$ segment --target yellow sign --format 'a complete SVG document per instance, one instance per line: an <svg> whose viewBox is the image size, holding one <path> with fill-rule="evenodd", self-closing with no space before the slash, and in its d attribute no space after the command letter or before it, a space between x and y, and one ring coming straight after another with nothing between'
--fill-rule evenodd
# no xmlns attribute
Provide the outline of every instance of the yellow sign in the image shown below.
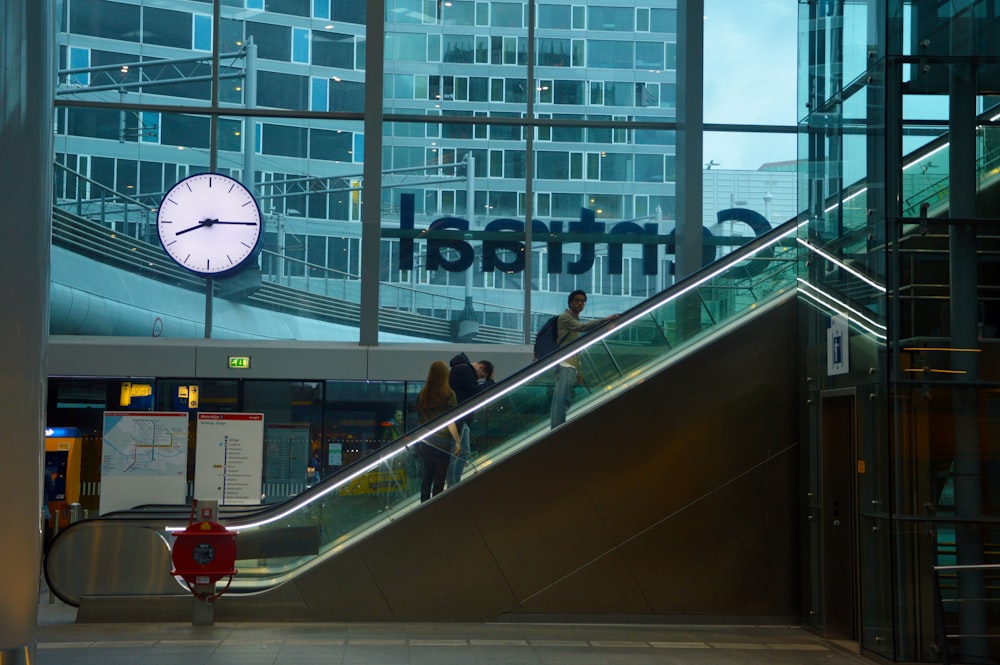
<svg viewBox="0 0 1000 665"><path fill-rule="evenodd" d="M403 469L390 471L371 471L356 478L338 492L342 496L357 496L381 494L406 490L406 475Z"/></svg>
<svg viewBox="0 0 1000 665"><path fill-rule="evenodd" d="M122 382L120 392L120 406L130 406L132 398L145 397L152 395L152 385L146 384L126 382Z"/></svg>

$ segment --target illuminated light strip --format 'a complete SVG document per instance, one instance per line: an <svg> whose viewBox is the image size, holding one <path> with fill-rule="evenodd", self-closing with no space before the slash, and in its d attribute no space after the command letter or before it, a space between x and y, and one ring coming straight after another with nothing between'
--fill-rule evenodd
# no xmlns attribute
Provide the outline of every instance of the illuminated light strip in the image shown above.
<svg viewBox="0 0 1000 665"><path fill-rule="evenodd" d="M835 310L839 313L846 311L854 314L856 318L848 317L851 323L880 339L886 339L885 326L876 322L858 310L821 291L801 278L798 278L799 286L799 292L823 307ZM863 325L858 319L862 320L869 325Z"/></svg>
<svg viewBox="0 0 1000 665"><path fill-rule="evenodd" d="M868 191L868 186L863 187L863 188L839 202L835 203L829 207L824 210L824 213L828 213L837 208L842 204L846 203L855 198L863 194Z"/></svg>
<svg viewBox="0 0 1000 665"><path fill-rule="evenodd" d="M805 280L801 278L797 278L801 291L806 295L827 306L832 306L836 309L849 312L855 315L856 317L865 321L873 328L882 331L886 331L886 326L878 322L862 311L838 299ZM823 297L827 301L822 301Z"/></svg>
<svg viewBox="0 0 1000 665"><path fill-rule="evenodd" d="M909 372L932 373L955 374L967 374L967 371L963 370L934 369L932 368L915 368L913 369L909 369L903 370Z"/></svg>
<svg viewBox="0 0 1000 665"><path fill-rule="evenodd" d="M949 147L950 143L947 142L942 145L928 153L917 158L902 167L904 171L905 170L913 166L919 164L923 160L927 159L944 149Z"/></svg>
<svg viewBox="0 0 1000 665"><path fill-rule="evenodd" d="M553 360L534 363L539 366L510 385L505 385L488 400L473 407L460 407L449 411L449 421L436 427L402 446L382 456L327 488L310 493L305 499L288 509L266 519L245 524L234 524L235 528L242 530L255 529L285 518L310 504L343 487L357 478L383 465L389 460L446 428L450 424L463 419L549 371L565 360L565 354L556 353ZM655 303L624 319L620 318L613 327L603 331L587 334L586 343L573 351L572 355L579 354L629 325L668 304L732 268L735 264L748 259L795 233L810 222L806 219L796 225L794 229L763 244L751 253L740 257L709 273L675 293L669 298ZM180 531L187 527L165 527L167 532Z"/></svg>
<svg viewBox="0 0 1000 665"><path fill-rule="evenodd" d="M850 267L842 261L830 254L809 243L805 240L801 238L797 238L798 242L811 251L816 253L860 279L882 293L886 293L886 287L874 281L859 271Z"/></svg>
<svg viewBox="0 0 1000 665"><path fill-rule="evenodd" d="M940 347L904 347L902 351L935 351L958 352L965 352L978 353L982 352L982 349L974 348L962 348Z"/></svg>

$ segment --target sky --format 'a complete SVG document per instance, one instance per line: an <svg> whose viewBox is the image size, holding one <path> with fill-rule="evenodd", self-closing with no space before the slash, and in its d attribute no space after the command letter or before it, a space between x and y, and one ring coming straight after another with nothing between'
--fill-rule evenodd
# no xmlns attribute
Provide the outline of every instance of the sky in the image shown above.
<svg viewBox="0 0 1000 665"><path fill-rule="evenodd" d="M794 0L705 0L704 98L706 123L741 123L794 125L797 120L797 63L798 3ZM714 161L722 169L756 169L765 163L796 159L796 140L794 135L754 134L707 134L704 147L704 162Z"/></svg>

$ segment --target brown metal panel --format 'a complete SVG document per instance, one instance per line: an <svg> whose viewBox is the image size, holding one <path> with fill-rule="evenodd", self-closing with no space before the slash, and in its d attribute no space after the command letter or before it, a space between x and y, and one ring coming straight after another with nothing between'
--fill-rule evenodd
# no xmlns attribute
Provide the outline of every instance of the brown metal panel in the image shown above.
<svg viewBox="0 0 1000 665"><path fill-rule="evenodd" d="M396 619L383 594L378 581L356 548L351 548L294 580L293 585L302 598L313 620L324 621L392 621ZM396 552L399 564L405 565L405 548L396 547Z"/></svg>
<svg viewBox="0 0 1000 665"><path fill-rule="evenodd" d="M432 500L422 508L363 542L355 550L376 582L394 620L486 620L511 607L515 600L475 521L470 518L469 502L475 501L465 489L473 490L478 483L467 482Z"/></svg>
<svg viewBox="0 0 1000 665"><path fill-rule="evenodd" d="M522 600L521 605L526 613L536 615L648 615L654 611L633 575L629 565L619 550L615 549L601 556L569 575L553 581L550 585L544 587L530 597Z"/></svg>

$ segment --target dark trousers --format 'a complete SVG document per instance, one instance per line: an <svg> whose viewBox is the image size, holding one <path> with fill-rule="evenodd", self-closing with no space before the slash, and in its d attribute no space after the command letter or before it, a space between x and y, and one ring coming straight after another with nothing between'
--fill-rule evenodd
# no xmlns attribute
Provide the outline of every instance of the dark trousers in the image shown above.
<svg viewBox="0 0 1000 665"><path fill-rule="evenodd" d="M422 452L423 460L423 472L421 488L421 502L443 491L451 456L445 451L424 443Z"/></svg>

